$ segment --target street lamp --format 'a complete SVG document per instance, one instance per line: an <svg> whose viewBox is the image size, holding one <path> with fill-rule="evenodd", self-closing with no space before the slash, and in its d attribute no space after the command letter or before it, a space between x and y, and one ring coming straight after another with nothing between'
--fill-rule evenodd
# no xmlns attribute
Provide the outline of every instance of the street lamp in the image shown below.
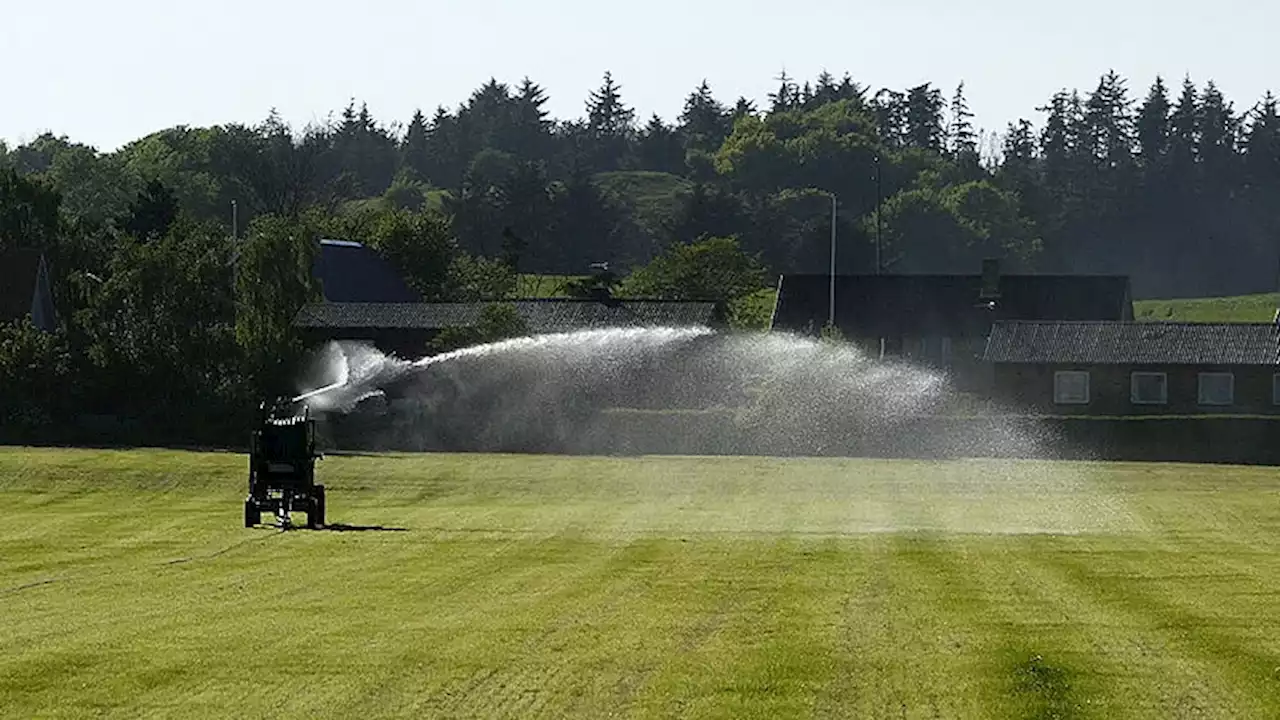
<svg viewBox="0 0 1280 720"><path fill-rule="evenodd" d="M876 208L875 262L875 274L880 275L882 266L881 253L881 208L882 204L881 173L880 157L878 152L874 157L876 192L877 197Z"/></svg>
<svg viewBox="0 0 1280 720"><path fill-rule="evenodd" d="M836 245L837 223L837 196L833 193L829 193L831 200L831 227L830 250L830 276L828 325L834 330L835 324L835 295L836 273Z"/></svg>

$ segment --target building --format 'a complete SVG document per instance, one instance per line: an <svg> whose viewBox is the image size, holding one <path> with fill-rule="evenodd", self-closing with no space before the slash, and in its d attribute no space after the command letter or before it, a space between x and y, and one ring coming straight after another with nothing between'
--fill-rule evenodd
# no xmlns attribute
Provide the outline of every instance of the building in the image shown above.
<svg viewBox="0 0 1280 720"><path fill-rule="evenodd" d="M369 342L383 351L403 357L419 357L427 353L430 342L444 329L474 327L487 303L422 302L420 295L411 289L394 266L370 248L356 242L327 239L322 241L314 272L322 287L323 301L304 305L295 317L294 326L300 328L305 344L314 347L336 339ZM539 334L607 327L662 326L677 327L699 326L714 327L725 325L724 309L711 302L681 302L641 299L621 299L602 294L592 298L563 298L506 300L502 303L513 305L530 334Z"/></svg>
<svg viewBox="0 0 1280 720"><path fill-rule="evenodd" d="M41 251L27 249L15 249L0 252L0 324L29 318L37 328L47 332L54 332L57 323L52 292L52 284L46 259Z"/></svg>
<svg viewBox="0 0 1280 720"><path fill-rule="evenodd" d="M875 356L894 356L954 371L959 380L984 376L982 358L993 323L1006 320L1094 320L1125 321L1134 319L1130 280L1124 276L1001 274L998 261L987 260L980 275L838 275L835 279L834 323L844 337ZM771 328L778 331L818 334L827 322L831 308L831 276L823 274L781 276Z"/></svg>
<svg viewBox="0 0 1280 720"><path fill-rule="evenodd" d="M374 250L356 242L323 238L314 265L313 276L320 281L324 301L339 303L412 303L421 301L421 296L411 288L393 265Z"/></svg>
<svg viewBox="0 0 1280 720"><path fill-rule="evenodd" d="M1280 326L1274 323L1072 322L1001 322L994 325L984 359L992 365L994 397L1030 412L1063 415L1129 415L1280 414Z"/></svg>
<svg viewBox="0 0 1280 720"><path fill-rule="evenodd" d="M296 316L295 325L300 328L308 345L315 346L331 340L353 340L370 342L380 349L404 357L419 357L426 354L429 343L444 329L474 326L487 303L343 303L328 302L305 305ZM648 300L554 298L501 301L514 307L530 333L539 334L608 327L660 326L679 327L697 326L714 327L724 324L724 313L715 303Z"/></svg>

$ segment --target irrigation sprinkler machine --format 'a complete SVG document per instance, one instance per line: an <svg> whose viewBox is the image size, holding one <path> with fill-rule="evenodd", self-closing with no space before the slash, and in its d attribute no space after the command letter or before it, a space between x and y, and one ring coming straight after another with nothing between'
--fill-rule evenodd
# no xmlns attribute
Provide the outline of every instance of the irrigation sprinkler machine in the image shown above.
<svg viewBox="0 0 1280 720"><path fill-rule="evenodd" d="M315 420L311 417L309 407L297 399L280 398L272 404L262 403L257 427L252 432L250 450L249 489L244 505L245 527L253 527L261 523L263 512L274 513L281 529L291 528L290 512L305 512L308 528L319 528L325 525L325 487L315 483L315 461L323 456L316 452Z"/></svg>

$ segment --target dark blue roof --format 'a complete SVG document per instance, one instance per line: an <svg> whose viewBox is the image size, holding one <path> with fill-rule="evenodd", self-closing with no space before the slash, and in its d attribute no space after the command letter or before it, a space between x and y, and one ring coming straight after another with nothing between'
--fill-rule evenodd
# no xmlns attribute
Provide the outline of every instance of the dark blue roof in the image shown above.
<svg viewBox="0 0 1280 720"><path fill-rule="evenodd" d="M1095 320L1122 321L1133 319L1128 277L1119 276L1051 275L1004 275L999 277L1000 298L994 310L986 308L980 297L984 279L979 275L836 275L836 321L842 332L849 337L892 337L930 335L971 336L987 334L993 320ZM773 322L774 330L818 331L829 317L830 274L789 274L781 277Z"/></svg>
<svg viewBox="0 0 1280 720"><path fill-rule="evenodd" d="M994 325L985 354L986 361L997 363L1111 365L1280 365L1280 330L1275 323L1194 323L1158 322L999 322Z"/></svg>
<svg viewBox="0 0 1280 720"><path fill-rule="evenodd" d="M355 242L325 239L321 241L321 246L315 264L314 275L322 284L324 299L329 302L350 303L392 303L421 302L421 297L410 288L394 266L371 249Z"/></svg>

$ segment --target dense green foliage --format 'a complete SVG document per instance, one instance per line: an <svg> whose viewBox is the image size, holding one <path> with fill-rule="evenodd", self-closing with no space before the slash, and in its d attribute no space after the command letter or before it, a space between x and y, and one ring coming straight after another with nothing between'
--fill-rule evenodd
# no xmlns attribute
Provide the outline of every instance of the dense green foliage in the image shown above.
<svg viewBox="0 0 1280 720"><path fill-rule="evenodd" d="M273 111L259 124L165 128L107 153L49 133L16 148L0 147L0 247L37 246L50 258L61 328L45 362L0 357L0 367L51 374L39 382L64 389L48 406L142 418L178 435L221 417L221 410L182 420L183 407L233 408L281 383L299 349L288 325L299 305L316 294L309 268L316 238L326 235L361 241L381 250L427 299L497 301L532 292L520 277L585 274L606 263L610 278L588 276L558 289L568 295L599 291L724 302L739 325L758 327L764 320L759 301L780 272L827 270L834 196L841 271L921 272L975 272L984 257L996 256L1019 270L1115 272L1133 276L1136 296L1233 295L1274 289L1280 225L1280 114L1272 94L1247 110L1237 109L1211 82L1171 89L1159 78L1139 103L1123 78L1108 72L1090 92L1061 91L1040 108L1040 127L1022 119L997 136L974 129L962 86L949 98L929 84L896 92L825 74L802 85L787 76L761 109L745 98L724 103L705 82L689 93L678 119L637 118L617 80L607 74L577 120L548 117L545 91L528 78L514 87L491 80L456 107L415 114L404 127L377 121L367 107L353 102L333 121L291 129ZM14 341L14 351L29 354L44 346Z"/></svg>
<svg viewBox="0 0 1280 720"><path fill-rule="evenodd" d="M246 530L239 523L247 470L242 455L225 453L46 451L0 449L0 617L0 694L6 716L238 717L733 718L1267 718L1280 712L1275 653L1280 631L1271 619L1280 609L1280 514L1273 468L1094 463L919 462L816 459L429 455L326 458L317 471L327 490L330 532Z"/></svg>
<svg viewBox="0 0 1280 720"><path fill-rule="evenodd" d="M744 98L724 103L705 82L690 92L675 121L636 118L618 81L608 74L576 120L548 117L545 91L528 78L514 87L492 79L457 106L414 115L406 125L378 122L368 108L353 102L335 119L294 130L273 113L258 124L163 129L107 154L51 134L0 153L0 164L43 178L61 194L65 219L91 225L122 217L141 195L172 196L185 214L229 226L235 199L243 226L261 214L288 216L313 206L338 214L377 201L403 210L443 212L459 249L473 256L504 258L516 272L580 274L596 261L626 269L649 261L670 244L707 236L736 237L750 254L761 254L770 273L826 269L827 194L839 197L843 270L872 269L875 208L881 198L884 256L896 270L970 271L984 255L1001 255L1017 266L1045 271L1101 271L1131 274L1139 296L1229 295L1274 289L1280 212L1270 200L1280 193L1280 111L1273 95L1239 108L1210 82L1172 87L1160 77L1143 93L1112 72L1086 92L1063 89L1035 110L1041 121L1020 120L996 134L974 128L962 85L949 98L929 84L896 92L825 74L803 85L785 76L763 109Z"/></svg>

